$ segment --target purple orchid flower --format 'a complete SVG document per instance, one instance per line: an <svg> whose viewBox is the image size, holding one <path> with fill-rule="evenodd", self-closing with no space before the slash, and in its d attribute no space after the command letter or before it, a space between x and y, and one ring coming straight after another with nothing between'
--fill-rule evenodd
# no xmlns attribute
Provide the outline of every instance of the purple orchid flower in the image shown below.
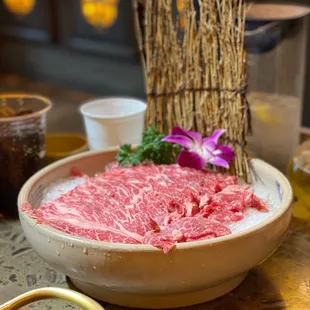
<svg viewBox="0 0 310 310"><path fill-rule="evenodd" d="M164 138L163 141L178 144L184 147L180 153L177 161L179 165L183 167L187 167L197 169L203 169L207 163L226 168L228 169L230 163L234 158L234 154L233 150L229 146L219 145L218 142L224 131L223 129L219 129L214 131L212 135L206 138L202 138L201 134L191 131L187 131L179 127L173 127L172 133Z"/></svg>

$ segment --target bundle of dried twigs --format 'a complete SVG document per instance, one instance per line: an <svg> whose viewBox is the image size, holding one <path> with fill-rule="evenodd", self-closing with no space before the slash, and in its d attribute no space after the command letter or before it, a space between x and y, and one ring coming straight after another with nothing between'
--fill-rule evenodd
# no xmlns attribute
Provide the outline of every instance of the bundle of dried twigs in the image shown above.
<svg viewBox="0 0 310 310"><path fill-rule="evenodd" d="M145 73L148 108L146 121L148 126L155 126L163 132L169 132L173 125L196 130L205 135L210 135L214 129L221 128L226 129L226 142L234 147L236 157L234 163L231 167L231 172L249 181L249 172L248 159L245 151L246 143L246 136L250 131L250 113L245 94L247 84L246 63L246 54L243 47L244 41L245 5L243 0L198 0L196 8L193 0L184 0L183 14L185 15L181 29L174 12L175 0L136 0L135 4L137 37ZM141 12L138 6L142 6L143 17L141 22Z"/></svg>

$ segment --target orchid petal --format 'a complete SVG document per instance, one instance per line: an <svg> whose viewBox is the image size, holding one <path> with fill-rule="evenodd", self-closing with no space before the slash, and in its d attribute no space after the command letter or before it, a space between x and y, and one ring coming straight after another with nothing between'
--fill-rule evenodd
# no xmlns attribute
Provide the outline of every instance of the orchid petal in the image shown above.
<svg viewBox="0 0 310 310"><path fill-rule="evenodd" d="M218 144L219 139L223 134L226 131L223 129L217 129L219 130L215 130L212 134L212 135L207 138L203 139L203 144L209 142L207 141L211 140L216 144Z"/></svg>
<svg viewBox="0 0 310 310"><path fill-rule="evenodd" d="M187 131L182 128L178 127L179 126L174 126L172 129L172 133L170 134L175 135L182 135L187 136Z"/></svg>
<svg viewBox="0 0 310 310"><path fill-rule="evenodd" d="M216 150L217 146L217 144L212 140L208 138L205 138L203 142L203 148L205 148L209 154L210 152L212 153Z"/></svg>
<svg viewBox="0 0 310 310"><path fill-rule="evenodd" d="M178 158L178 163L181 167L185 167L192 168L200 170L204 168L205 164L205 162L203 158L198 154L194 152L185 150L182 150Z"/></svg>
<svg viewBox="0 0 310 310"><path fill-rule="evenodd" d="M192 131L188 131L176 126L174 126L172 130L172 134L170 135L180 135L188 137L192 139L197 144L201 145L202 141L202 137L200 133Z"/></svg>
<svg viewBox="0 0 310 310"><path fill-rule="evenodd" d="M193 147L194 146L194 142L191 139L191 138L181 135L169 135L162 139L162 141L172 143L178 144L184 147L189 149Z"/></svg>
<svg viewBox="0 0 310 310"><path fill-rule="evenodd" d="M225 160L219 157L215 156L215 157L209 159L208 162L211 164L218 166L223 167L228 169L229 167L229 163Z"/></svg>
<svg viewBox="0 0 310 310"><path fill-rule="evenodd" d="M227 146L218 146L218 150L222 153L219 155L217 155L229 163L233 160L235 156L233 151L231 147Z"/></svg>
<svg viewBox="0 0 310 310"><path fill-rule="evenodd" d="M202 143L202 137L200 133L192 131L188 131L187 133L189 137L190 137L194 140L196 144L201 145Z"/></svg>

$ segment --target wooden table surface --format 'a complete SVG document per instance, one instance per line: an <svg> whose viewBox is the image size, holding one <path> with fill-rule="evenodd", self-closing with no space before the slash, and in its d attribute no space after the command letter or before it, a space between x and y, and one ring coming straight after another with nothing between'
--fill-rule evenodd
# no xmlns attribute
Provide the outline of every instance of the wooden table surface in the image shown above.
<svg viewBox="0 0 310 310"><path fill-rule="evenodd" d="M251 271L247 279L232 293L217 300L212 302L207 306L200 309L209 309L216 310L225 309L229 310L258 309L280 310L284 309L295 310L303 310L310 309L310 222L300 218L294 217L288 234L284 242L274 255L260 266Z"/></svg>
<svg viewBox="0 0 310 310"><path fill-rule="evenodd" d="M295 310L303 310L310 309L310 212L302 205L295 205L295 216L292 221L290 229L284 242L274 255L260 266L251 271L246 280L233 292L223 297L208 303L185 308L189 310L200 310L204 309L217 310L268 310L280 310L284 309ZM18 221L10 222L0 221L0 304L26 291L43 286L51 286L68 287L65 276L55 271L33 251L24 237ZM31 309L59 310L64 309L79 309L74 306L69 305L60 301L45 301L32 305ZM116 310L122 308L112 305L104 304L105 309Z"/></svg>

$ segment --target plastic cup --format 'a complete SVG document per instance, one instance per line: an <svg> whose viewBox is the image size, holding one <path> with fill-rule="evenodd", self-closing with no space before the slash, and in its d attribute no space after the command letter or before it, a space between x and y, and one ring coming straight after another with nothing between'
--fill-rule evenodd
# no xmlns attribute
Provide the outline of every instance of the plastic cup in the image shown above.
<svg viewBox="0 0 310 310"><path fill-rule="evenodd" d="M144 118L147 105L143 101L132 98L111 97L113 98L102 98L90 101L87 102L80 107L80 111L83 117L89 148L91 150L96 150L119 146L123 144L140 144L142 140L142 136L144 125Z"/></svg>
<svg viewBox="0 0 310 310"><path fill-rule="evenodd" d="M28 94L2 94L0 97L0 104L15 111L23 111L27 113L9 117L0 117L0 213L5 216L14 217L18 215L17 208L17 198L19 191L24 183L35 173L45 165L45 152L46 114L50 109L52 105L47 98L40 96Z"/></svg>

